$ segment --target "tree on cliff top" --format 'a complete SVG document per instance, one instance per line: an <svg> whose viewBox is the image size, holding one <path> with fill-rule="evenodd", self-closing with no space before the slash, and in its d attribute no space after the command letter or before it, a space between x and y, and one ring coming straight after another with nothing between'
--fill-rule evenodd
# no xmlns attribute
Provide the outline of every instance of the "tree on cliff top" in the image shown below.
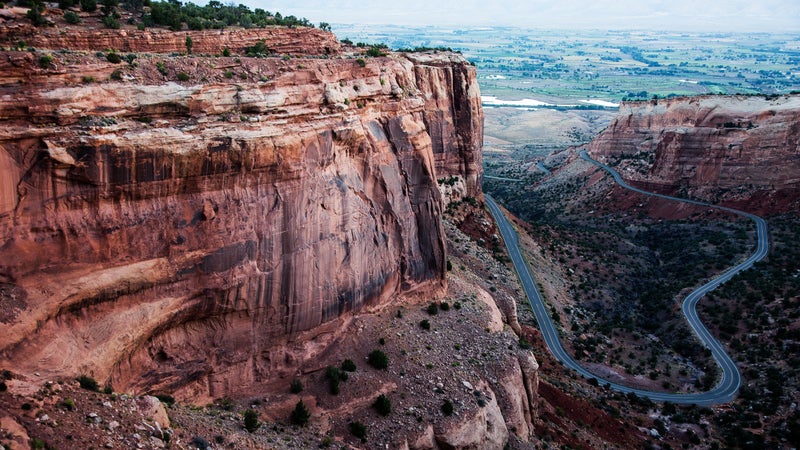
<svg viewBox="0 0 800 450"><path fill-rule="evenodd" d="M184 23L190 29L194 30L213 29L220 29L231 26L239 26L245 28L257 27L262 28L269 26L278 25L293 27L297 26L314 27L307 19L293 16L283 16L279 13L273 14L260 8L251 11L246 5L226 5L216 0L211 0L206 6L201 6L191 3L182 3L174 1L150 2L150 12L142 15L142 21L145 26L163 26L175 31L181 30Z"/></svg>

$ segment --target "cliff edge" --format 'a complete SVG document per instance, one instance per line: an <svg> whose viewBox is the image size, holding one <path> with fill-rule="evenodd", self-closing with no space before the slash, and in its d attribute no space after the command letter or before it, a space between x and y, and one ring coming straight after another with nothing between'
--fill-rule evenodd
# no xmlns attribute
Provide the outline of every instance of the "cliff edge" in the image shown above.
<svg viewBox="0 0 800 450"><path fill-rule="evenodd" d="M295 29L277 27L266 31L184 32L176 38L155 32L133 39L123 30L103 30L101 53L85 52L96 43L68 33L25 34L36 51L10 50L0 53L0 295L4 333L0 340L1 367L50 377L88 374L117 388L136 392L169 392L193 399L221 397L234 390L292 373L299 364L323 353L354 313L411 292L441 292L445 285L445 245L438 178L455 176L463 187L459 195L480 196L482 119L475 69L458 54L395 54L373 57L344 52L331 34L313 30L309 41ZM210 55L240 38L276 50L268 57L245 57L237 46L230 57ZM14 45L25 29L2 34L3 45ZM193 37L195 54L180 54L186 36Z"/></svg>
<svg viewBox="0 0 800 450"><path fill-rule="evenodd" d="M625 103L620 107L620 114L605 131L592 141L589 147L590 153L607 161L618 159L620 172L627 180L654 190L691 196L714 203L721 203L759 213L774 213L800 209L800 95L766 97L760 96L704 96Z"/></svg>

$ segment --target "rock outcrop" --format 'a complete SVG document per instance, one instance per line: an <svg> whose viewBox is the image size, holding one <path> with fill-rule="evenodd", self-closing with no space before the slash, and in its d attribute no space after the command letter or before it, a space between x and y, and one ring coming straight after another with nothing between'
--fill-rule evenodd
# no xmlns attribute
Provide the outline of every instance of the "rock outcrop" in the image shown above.
<svg viewBox="0 0 800 450"><path fill-rule="evenodd" d="M660 191L692 196L712 202L741 206L755 212L777 212L800 208L800 99L798 95L768 98L753 96L704 96L622 104L619 117L589 145L590 154L608 161L620 159L621 175L636 184Z"/></svg>
<svg viewBox="0 0 800 450"><path fill-rule="evenodd" d="M354 313L366 307L380 306L402 293L441 290L445 279L445 249L437 178L454 176L464 181L466 195L480 195L481 110L474 68L459 56L448 53L367 58L258 58L168 57L159 53L137 55L136 64L113 64L90 53L41 51L48 48L84 48L80 36L57 37L50 32L30 38L38 53L7 51L0 55L0 301L4 332L0 340L0 368L49 376L89 374L115 388L138 392L170 392L184 398L221 397L235 389L291 373L302 362L319 354ZM184 36L152 42L128 36L113 48L162 52L181 50ZM216 50L239 38L221 33L218 42L206 42L206 34L193 35L195 52ZM330 35L312 32L316 55L339 52ZM241 45L274 32L245 32ZM296 30L282 29L278 36L294 43ZM104 29L102 43L103 48L115 32Z"/></svg>
<svg viewBox="0 0 800 450"><path fill-rule="evenodd" d="M186 51L186 37L190 36L193 44L192 51L196 53L220 54L226 48L235 53L244 53L245 49L262 41L269 51L281 55L335 55L342 51L341 45L333 34L316 29L302 27L298 28L280 27L194 31L181 31L175 32L164 29L129 30L89 29L83 26L67 26L55 28L37 27L25 22L17 22L10 26L0 27L0 44L7 46L15 46L20 40L34 48L94 51L108 49L124 52L166 53Z"/></svg>

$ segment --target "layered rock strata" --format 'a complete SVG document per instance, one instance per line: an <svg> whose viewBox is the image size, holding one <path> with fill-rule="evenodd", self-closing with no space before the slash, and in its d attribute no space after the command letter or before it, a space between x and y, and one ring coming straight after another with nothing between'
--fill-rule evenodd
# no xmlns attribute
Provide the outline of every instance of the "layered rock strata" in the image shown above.
<svg viewBox="0 0 800 450"><path fill-rule="evenodd" d="M354 312L411 291L439 291L444 285L445 251L437 177L454 176L465 185L464 195L480 195L481 109L474 68L459 56L450 54L353 58L216 58L139 55L135 64L112 64L92 54L45 52L52 60L44 64L40 53L12 52L0 54L0 270L3 334L0 338L1 367L50 375L90 374L102 382L131 391L170 392L193 398L220 397L236 387L291 373L298 364L321 353ZM43 37L37 47L79 45L62 41L53 45ZM165 52L172 43L150 48Z"/></svg>
<svg viewBox="0 0 800 450"><path fill-rule="evenodd" d="M620 160L621 175L635 183L664 192L676 192L709 201L750 206L753 211L770 212L785 211L800 208L800 95L768 97L759 96L704 96L622 104L619 115L606 130L592 142L589 148L590 153L607 161Z"/></svg>
<svg viewBox="0 0 800 450"><path fill-rule="evenodd" d="M296 28L280 27L173 32L165 29L128 30L92 29L77 25L54 28L33 26L29 23L19 21L7 26L0 27L0 41L6 46L14 46L22 40L29 47L58 50L76 50L93 51L109 49L124 52L169 53L186 51L186 38L191 36L193 53L221 54L225 48L234 53L244 53L245 49L262 42L271 53L294 55L335 55L342 51L341 45L333 34L316 29L302 27Z"/></svg>

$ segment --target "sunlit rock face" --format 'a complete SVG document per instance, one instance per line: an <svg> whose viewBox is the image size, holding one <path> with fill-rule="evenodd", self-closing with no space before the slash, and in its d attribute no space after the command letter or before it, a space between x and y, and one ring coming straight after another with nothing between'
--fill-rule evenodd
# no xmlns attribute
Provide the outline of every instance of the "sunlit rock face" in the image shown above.
<svg viewBox="0 0 800 450"><path fill-rule="evenodd" d="M769 97L758 96L704 96L622 104L619 115L605 131L589 145L590 153L610 161L622 158L620 165L622 175L638 184L666 192L677 192L710 201L738 205L754 211L769 212L796 210L800 204L800 95Z"/></svg>
<svg viewBox="0 0 800 450"><path fill-rule="evenodd" d="M341 51L332 35L314 31L311 50L294 49L315 58L243 58L242 76L230 81L219 75L230 61L200 56L169 61L192 79L179 83L154 71L160 56L140 55L136 68L126 68L122 77L112 76L120 66L89 56L55 54L53 68L43 68L28 52L6 52L0 61L0 315L5 333L0 338L0 366L24 373L72 376L83 372L123 390L173 393L195 399L223 396L252 384L292 373L299 364L321 353L341 333L350 316L364 308L382 306L400 294L442 290L445 277L445 249L438 178L454 176L463 181L465 195L480 195L482 114L474 68L459 56L447 53L374 58L318 57ZM173 51L184 43L182 38L151 51ZM99 82L78 82L89 69ZM207 35L194 36L195 52ZM85 47L62 40L56 45ZM205 43L211 50L226 43ZM86 58L95 58L87 70Z"/></svg>

